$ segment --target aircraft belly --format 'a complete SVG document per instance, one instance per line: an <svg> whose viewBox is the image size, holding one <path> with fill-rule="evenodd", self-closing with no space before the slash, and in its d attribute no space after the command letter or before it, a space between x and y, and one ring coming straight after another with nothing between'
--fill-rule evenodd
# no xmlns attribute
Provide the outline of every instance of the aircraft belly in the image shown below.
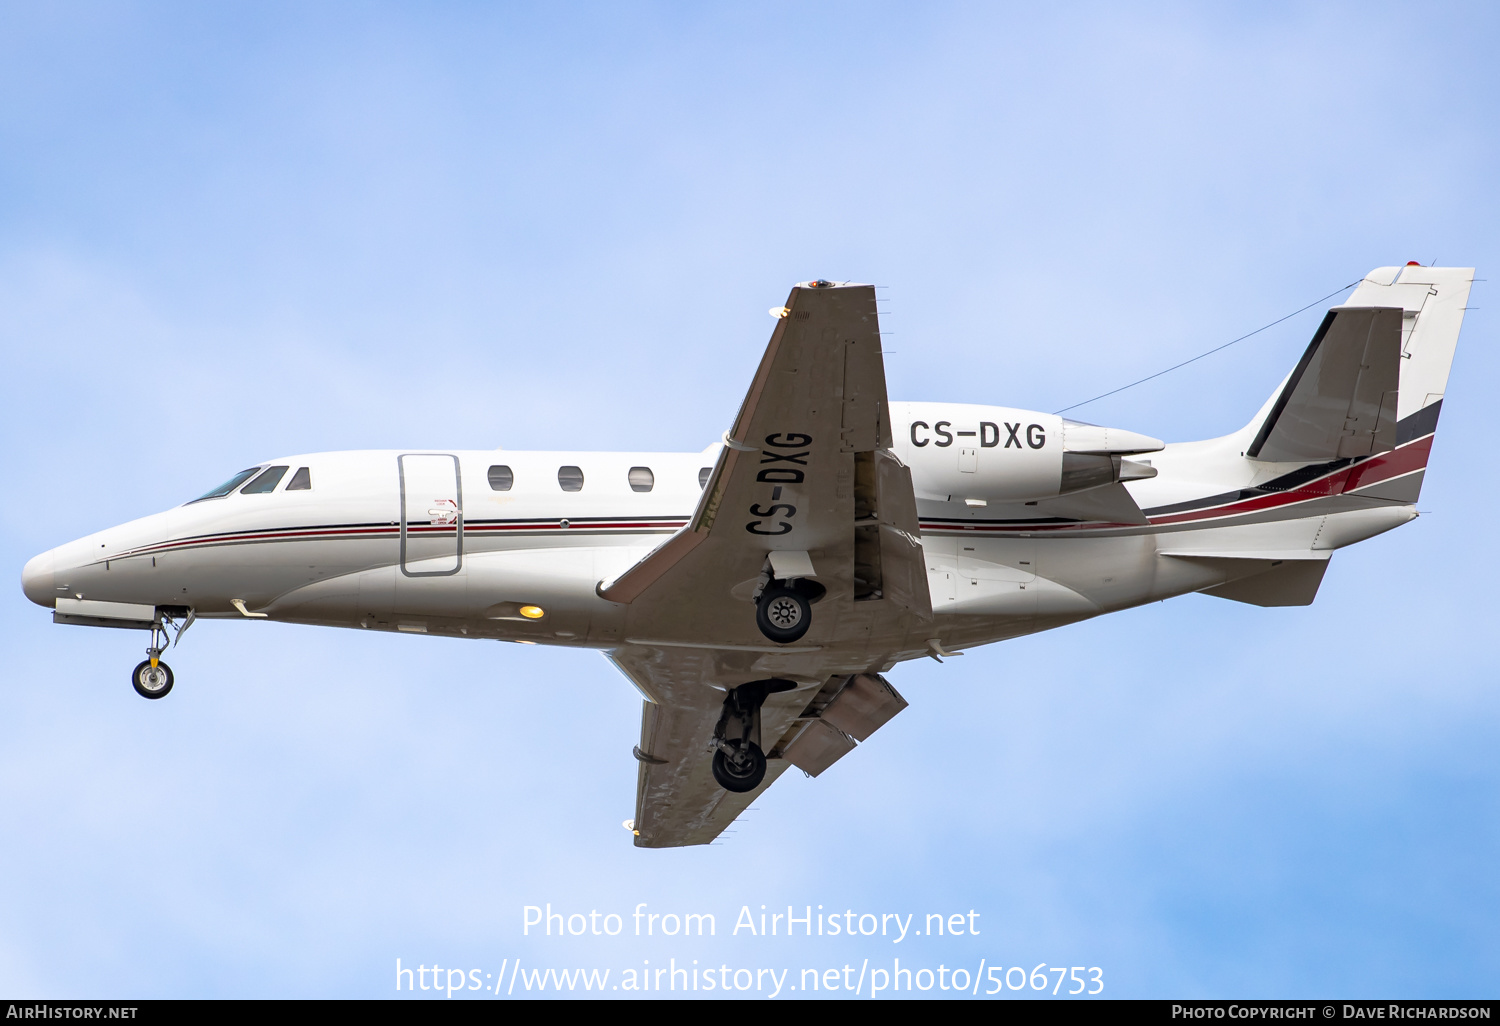
<svg viewBox="0 0 1500 1026"><path fill-rule="evenodd" d="M311 583L285 593L261 610L276 619L348 624L357 619L360 593L360 573L351 573Z"/></svg>
<svg viewBox="0 0 1500 1026"><path fill-rule="evenodd" d="M1150 534L1108 538L1036 539L1036 563L1038 575L1089 603L1094 613L1130 607L1155 598L1155 540ZM1083 612L1069 595L1054 593L1049 606L1038 610L1041 615L1070 617Z"/></svg>
<svg viewBox="0 0 1500 1026"><path fill-rule="evenodd" d="M290 540L282 542L264 542L222 545L171 553L157 559L165 564L174 581L180 582L182 603L193 606L200 615L220 613L238 615L229 600L241 598L252 611L276 602L278 597L322 583L340 580L359 565L360 558L371 561L379 559L378 546L370 543L339 543L324 541ZM351 550L356 544L363 552Z"/></svg>
<svg viewBox="0 0 1500 1026"><path fill-rule="evenodd" d="M395 563L356 570L335 578L304 583L285 592L263 609L276 619L310 623L421 631L431 629L471 636L534 640L540 643L606 645L617 643L621 635L621 606L601 600L594 591L602 565L607 573L641 556L641 539L632 537L627 545L562 544L555 538L508 538L503 550L491 538L485 551L467 551L457 572L423 575L425 569L451 569L452 561L441 555L430 561L408 561L406 574ZM538 620L519 615L521 606L535 606L544 612Z"/></svg>
<svg viewBox="0 0 1500 1026"><path fill-rule="evenodd" d="M465 620L470 614L470 577L468 565L460 566L455 573L436 573L451 568L454 561L451 555L440 554L428 560L408 560L404 569L420 574L430 565L434 576L410 576L400 568L390 567L368 573L390 578L389 592L393 611L398 619L432 617ZM385 587L385 581L372 579L370 588Z"/></svg>

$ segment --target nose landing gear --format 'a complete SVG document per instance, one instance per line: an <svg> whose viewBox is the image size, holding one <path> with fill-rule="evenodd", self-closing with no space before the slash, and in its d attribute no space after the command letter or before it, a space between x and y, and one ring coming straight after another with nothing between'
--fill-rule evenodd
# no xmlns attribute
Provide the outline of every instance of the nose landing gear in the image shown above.
<svg viewBox="0 0 1500 1026"><path fill-rule="evenodd" d="M136 692L146 699L160 699L171 691L174 681L174 676L169 666L158 659L149 659L140 663L132 673L132 684Z"/></svg>
<svg viewBox="0 0 1500 1026"><path fill-rule="evenodd" d="M159 658L167 646L167 627L173 625L172 615L159 608L158 619L150 626L151 636L147 651L148 659L137 665L132 672L131 680L134 690L144 698L155 700L165 697L173 688L174 678L172 669ZM195 611L187 608L185 619L181 627L177 628L172 644L176 643L195 618Z"/></svg>
<svg viewBox="0 0 1500 1026"><path fill-rule="evenodd" d="M762 783L767 767L767 760L761 746L761 708L768 695L794 689L796 685L790 681L779 679L767 679L748 683L729 690L724 701L722 713L714 731L713 752L711 767L715 779L727 792L742 793L752 791Z"/></svg>

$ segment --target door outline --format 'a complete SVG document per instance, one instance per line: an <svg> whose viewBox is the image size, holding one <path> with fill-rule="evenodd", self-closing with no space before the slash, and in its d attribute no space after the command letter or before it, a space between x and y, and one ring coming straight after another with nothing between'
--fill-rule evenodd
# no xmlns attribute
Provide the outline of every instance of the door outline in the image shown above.
<svg viewBox="0 0 1500 1026"><path fill-rule="evenodd" d="M462 568L463 556L463 535L464 521L461 477L459 460L456 455L444 453L406 453L398 456L399 501L400 505L399 538L399 569L405 577L432 577L457 575ZM408 526L404 461L407 456L445 456L453 460L457 510L455 567L450 570L432 571L412 571L407 568L407 548Z"/></svg>

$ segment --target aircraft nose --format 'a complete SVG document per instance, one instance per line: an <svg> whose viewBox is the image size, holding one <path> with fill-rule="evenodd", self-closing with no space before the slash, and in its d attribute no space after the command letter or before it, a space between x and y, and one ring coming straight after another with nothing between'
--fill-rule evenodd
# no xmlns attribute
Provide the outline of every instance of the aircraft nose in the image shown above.
<svg viewBox="0 0 1500 1026"><path fill-rule="evenodd" d="M54 574L54 553L50 551L32 558L23 568L22 577L23 590L27 598L37 604L50 608L55 607Z"/></svg>

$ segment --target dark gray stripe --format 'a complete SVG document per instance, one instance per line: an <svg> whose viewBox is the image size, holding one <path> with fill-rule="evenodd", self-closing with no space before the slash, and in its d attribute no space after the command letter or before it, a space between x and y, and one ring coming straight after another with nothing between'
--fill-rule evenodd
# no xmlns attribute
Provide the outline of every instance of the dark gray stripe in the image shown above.
<svg viewBox="0 0 1500 1026"><path fill-rule="evenodd" d="M1436 401L1397 423L1396 445L1400 446L1416 439L1434 433L1439 417L1443 400Z"/></svg>

